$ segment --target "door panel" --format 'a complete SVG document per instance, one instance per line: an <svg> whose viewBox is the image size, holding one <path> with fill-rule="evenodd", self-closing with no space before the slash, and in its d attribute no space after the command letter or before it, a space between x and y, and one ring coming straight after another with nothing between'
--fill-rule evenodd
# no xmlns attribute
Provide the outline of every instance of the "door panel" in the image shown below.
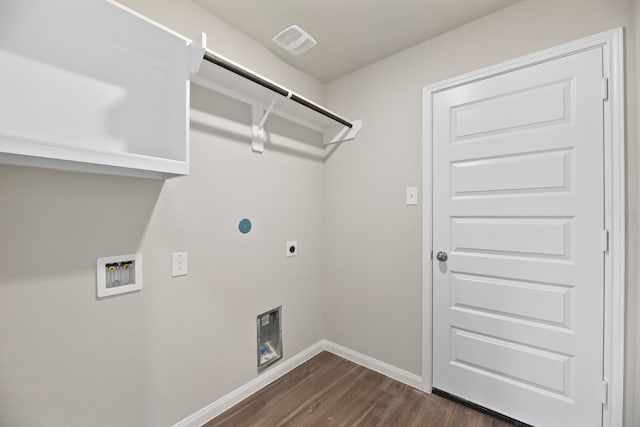
<svg viewBox="0 0 640 427"><path fill-rule="evenodd" d="M451 250L456 253L468 252L488 254L493 253L501 253L505 255L540 257L550 257L568 259L570 255L568 248L571 218L486 217L451 218Z"/></svg>
<svg viewBox="0 0 640 427"><path fill-rule="evenodd" d="M523 193L530 192L568 191L570 180L571 150L562 150L546 151L530 154L505 156L466 161L452 162L451 167L451 182L453 197ZM505 180L504 176L509 176L510 180Z"/></svg>
<svg viewBox="0 0 640 427"><path fill-rule="evenodd" d="M481 313L491 313L507 317L527 320L531 322L539 322L560 327L569 327L571 307L572 288L567 286L552 285L520 280L508 280L474 274L451 273L451 309L462 308Z"/></svg>
<svg viewBox="0 0 640 427"><path fill-rule="evenodd" d="M433 250L449 252L447 262L434 261L433 286L434 387L530 424L542 426L598 426L602 423L603 273L602 229L604 225L602 51L599 47L433 93L432 100L433 182Z"/></svg>
<svg viewBox="0 0 640 427"><path fill-rule="evenodd" d="M566 396L569 387L567 375L570 370L571 357L560 353L543 350L513 341L500 339L491 336L458 329L452 327L452 358L454 364L466 369L513 382L534 388L549 390ZM504 363L507 359L510 363Z"/></svg>
<svg viewBox="0 0 640 427"><path fill-rule="evenodd" d="M569 117L570 101L571 97L570 80L562 83L552 83L510 92L505 92L493 97L478 100L474 102L462 104L451 109L452 117L452 132L453 140L458 142L486 134L496 134L502 132L520 130L525 127L546 126L554 122L566 121ZM528 107L526 111L519 107L526 103Z"/></svg>

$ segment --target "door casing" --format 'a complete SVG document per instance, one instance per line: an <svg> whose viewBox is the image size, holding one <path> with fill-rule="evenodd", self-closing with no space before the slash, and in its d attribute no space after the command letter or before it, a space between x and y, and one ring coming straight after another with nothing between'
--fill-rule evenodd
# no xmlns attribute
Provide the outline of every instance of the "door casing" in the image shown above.
<svg viewBox="0 0 640 427"><path fill-rule="evenodd" d="M621 426L623 422L625 291L625 267L626 245L625 225L626 213L625 186L624 59L623 28L619 28L581 39L433 84L423 87L423 202L422 323L422 386L424 391L431 392L433 358L432 309L432 228L433 224L432 193L432 142L431 107L432 95L436 92L538 63L547 61L601 45L603 52L603 74L608 80L608 98L604 103L604 155L605 227L609 232L608 251L605 256L604 335L604 357L603 376L608 385L607 403L603 408L603 427Z"/></svg>

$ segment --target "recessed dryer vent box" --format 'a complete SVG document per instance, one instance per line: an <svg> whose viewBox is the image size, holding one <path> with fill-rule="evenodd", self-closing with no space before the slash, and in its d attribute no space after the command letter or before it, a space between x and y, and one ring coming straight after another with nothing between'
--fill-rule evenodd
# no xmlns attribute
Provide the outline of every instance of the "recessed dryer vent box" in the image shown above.
<svg viewBox="0 0 640 427"><path fill-rule="evenodd" d="M135 291L142 289L142 254L134 254L117 256L101 257L97 259L97 296L100 298L123 293Z"/></svg>
<svg viewBox="0 0 640 427"><path fill-rule="evenodd" d="M260 372L283 357L282 346L281 312L282 306L281 306L257 316L257 348L258 372Z"/></svg>

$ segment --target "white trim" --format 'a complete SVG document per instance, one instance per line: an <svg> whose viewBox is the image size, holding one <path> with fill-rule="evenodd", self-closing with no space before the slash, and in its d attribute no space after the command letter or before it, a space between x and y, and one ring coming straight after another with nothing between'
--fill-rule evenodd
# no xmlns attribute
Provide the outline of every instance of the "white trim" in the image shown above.
<svg viewBox="0 0 640 427"><path fill-rule="evenodd" d="M368 356L326 340L322 340L313 345L275 367L266 371L253 380L245 384L175 424L172 427L200 427L214 418L304 363L323 351L327 351L366 368L373 370L393 379L420 390L422 379L419 375L414 374Z"/></svg>
<svg viewBox="0 0 640 427"><path fill-rule="evenodd" d="M425 205L423 217L423 308L422 329L423 390L430 391L432 383L432 282L431 278L432 220L431 192L432 188L432 142L430 133L431 125L431 98L435 92L554 59L599 46L603 47L604 76L610 80L609 98L604 104L605 138L605 226L610 230L610 251L605 257L605 288L604 379L609 385L609 401L604 407L603 427L621 426L623 422L625 287L626 238L625 233L625 186L624 63L623 28L619 28L598 34L529 55L424 87L423 95L423 198Z"/></svg>
<svg viewBox="0 0 640 427"><path fill-rule="evenodd" d="M359 365L377 372L395 380L417 389L421 389L422 381L421 376L409 372L363 354L342 346L325 340L323 341L325 350L341 357Z"/></svg>
<svg viewBox="0 0 640 427"><path fill-rule="evenodd" d="M622 426L624 412L624 357L625 335L626 232L625 143L625 119L624 102L625 98L624 75L624 36L622 28L605 34L608 36L604 49L604 72L610 83L609 98L605 103L605 223L610 232L610 250L605 259L605 287L604 380L609 384L608 401L604 408L603 425L607 427Z"/></svg>
<svg viewBox="0 0 640 427"><path fill-rule="evenodd" d="M259 375L259 376L210 404L184 419L173 425L173 427L199 427L208 422L214 418L271 383L304 363L324 350L324 343L322 340L285 361Z"/></svg>
<svg viewBox="0 0 640 427"><path fill-rule="evenodd" d="M423 181L423 225L422 282L422 377L422 390L432 392L433 365L432 340L433 336L432 329L433 322L432 297L432 261L433 257L432 234L432 145L430 131L432 127L432 120L431 91L425 87L423 91Z"/></svg>

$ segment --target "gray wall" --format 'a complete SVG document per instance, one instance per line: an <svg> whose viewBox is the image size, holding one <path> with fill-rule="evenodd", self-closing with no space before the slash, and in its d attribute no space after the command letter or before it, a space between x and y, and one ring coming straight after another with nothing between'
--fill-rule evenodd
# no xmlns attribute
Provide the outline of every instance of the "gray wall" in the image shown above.
<svg viewBox="0 0 640 427"><path fill-rule="evenodd" d="M266 124L272 140L263 156L250 152L250 107L196 88L192 92L191 176L164 181L82 174L0 165L0 426L168 426L180 420L256 377L255 315L283 304L285 358L292 356L324 338L321 299L323 276L323 167L317 134L275 119ZM129 5L189 37L206 30L212 47L270 77L322 102L322 84L282 63L267 50L188 1L127 1ZM129 253L142 251L144 259L144 290L96 301L95 280L96 257ZM189 251L189 275L171 279L171 252ZM285 241L298 239L299 256L285 258ZM242 217L252 218L254 230L242 236L236 227Z"/></svg>
<svg viewBox="0 0 640 427"><path fill-rule="evenodd" d="M416 374L421 374L422 357L431 357L421 354L421 317L431 317L430 311L421 312L421 269L422 207L404 206L405 186L422 184L422 86L599 32L622 26L627 27L628 118L629 250L629 311L627 337L627 394L626 421L628 425L640 425L640 413L634 413L636 374L635 368L638 327L635 313L640 306L636 289L638 248L637 179L638 153L635 136L636 132L634 31L631 0L524 0L509 7L329 83L326 95L328 105L348 116L364 118L365 129L356 143L342 146L327 162L325 174L325 204L327 258L325 294L326 308L326 331L328 339Z"/></svg>

